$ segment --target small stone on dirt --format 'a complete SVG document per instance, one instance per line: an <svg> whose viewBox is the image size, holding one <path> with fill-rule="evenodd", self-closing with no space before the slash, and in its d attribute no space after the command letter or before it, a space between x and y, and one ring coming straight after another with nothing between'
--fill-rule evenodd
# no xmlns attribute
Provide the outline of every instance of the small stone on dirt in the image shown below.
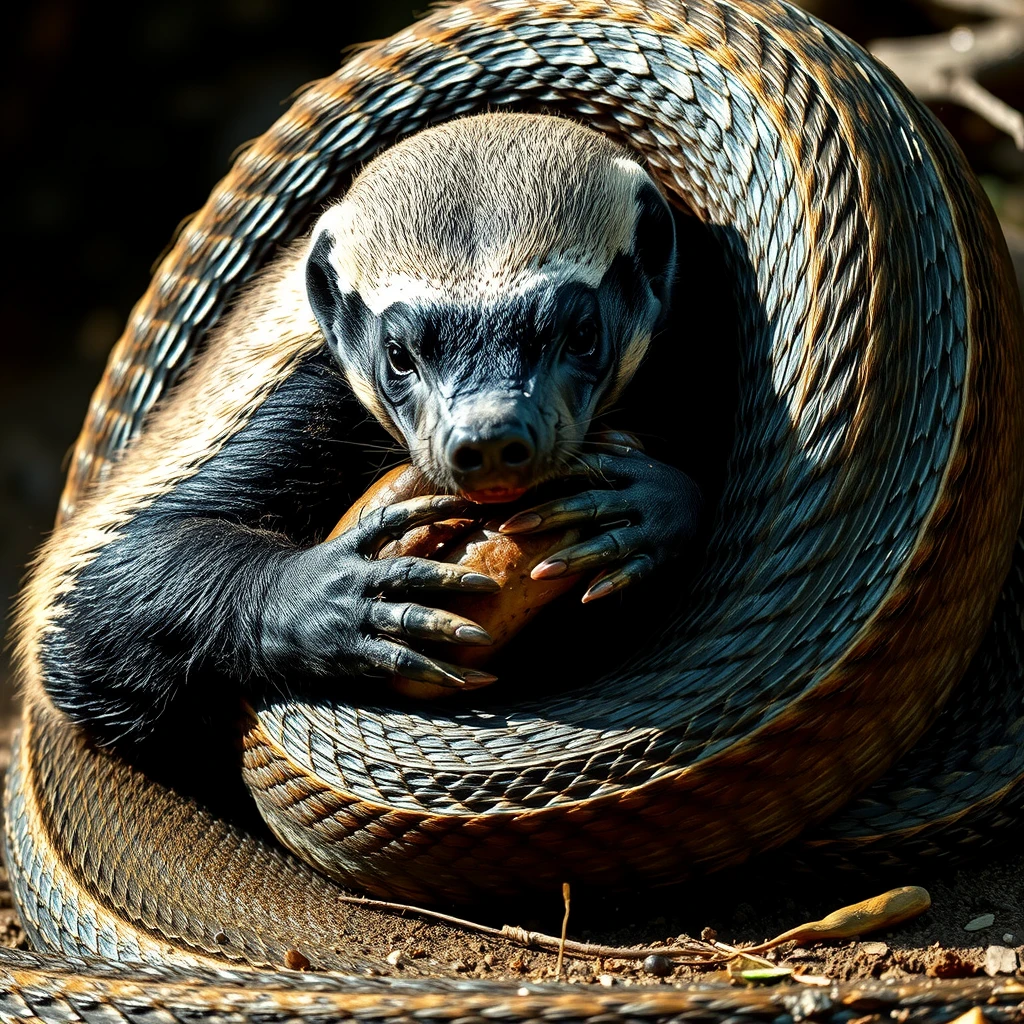
<svg viewBox="0 0 1024 1024"><path fill-rule="evenodd" d="M400 966L404 958L402 949L394 949L385 958L387 963L393 967L397 967Z"/></svg>
<svg viewBox="0 0 1024 1024"><path fill-rule="evenodd" d="M994 977L1000 974L1011 974L1016 971L1018 960L1016 951L1005 946L991 945L986 948L984 968L985 973L990 977Z"/></svg>
<svg viewBox="0 0 1024 1024"><path fill-rule="evenodd" d="M609 974L602 974L597 978L600 984L605 987L612 987L615 983L615 978Z"/></svg>
<svg viewBox="0 0 1024 1024"><path fill-rule="evenodd" d="M888 952L888 948L887 943L875 941L862 942L860 947L862 952L871 956L885 956Z"/></svg>
<svg viewBox="0 0 1024 1024"><path fill-rule="evenodd" d="M1002 938L1005 943L1012 943L1015 937L1013 933L1008 932L1003 934Z"/></svg>
<svg viewBox="0 0 1024 1024"><path fill-rule="evenodd" d="M964 931L978 931L990 927L994 924L995 916L991 913L987 913L974 918L964 925Z"/></svg>
<svg viewBox="0 0 1024 1024"><path fill-rule="evenodd" d="M669 957L659 954L653 954L646 957L643 962L643 969L645 973L658 977L665 977L672 973L674 964Z"/></svg>

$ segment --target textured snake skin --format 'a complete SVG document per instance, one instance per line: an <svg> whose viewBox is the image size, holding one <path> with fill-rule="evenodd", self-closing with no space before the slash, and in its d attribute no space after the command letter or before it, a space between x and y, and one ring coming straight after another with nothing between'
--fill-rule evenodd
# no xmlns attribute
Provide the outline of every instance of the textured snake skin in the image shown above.
<svg viewBox="0 0 1024 1024"><path fill-rule="evenodd" d="M269 698L248 716L243 773L264 818L283 843L329 875L367 890L418 899L469 898L572 880L599 885L670 880L732 863L809 831L807 849L888 859L979 839L1009 823L1024 799L1021 562L1000 599L1020 521L1024 466L1024 326L1003 243L981 190L942 130L896 80L850 41L788 4L734 0L651 3L493 0L454 6L355 56L335 75L309 87L272 129L249 147L167 255L112 355L74 454L57 532L39 563L56 588L74 585L61 543L88 544L81 533L126 476L117 469L126 446L145 448L147 414L190 364L203 365L205 336L240 284L290 240L383 144L433 122L487 108L543 109L581 119L641 153L669 197L704 222L728 258L744 323L737 436L701 579L664 612L660 642L602 676L524 703L421 709ZM360 969L328 941L331 917L318 902L331 885L266 844L91 746L40 701L30 702L8 789L8 854L17 900L34 941L69 954L177 965L144 981L108 966L82 974L75 963L5 958L0 1012L112 1019L205 1012L318 1017L576 1019L849 1019L877 1006L940 1022L985 999L1009 1020L1022 995L1011 981L765 994L716 989L623 999L585 996L553 986L518 996L501 987L341 978L312 982L205 974L217 960L273 965L299 934L326 968ZM266 391L257 389L218 426L221 442L242 427ZM932 739L886 776L886 771L917 742L954 693ZM967 709L988 731L955 729ZM851 816L820 825L859 792ZM285 350L310 343L281 331ZM275 934L258 931L271 908Z"/></svg>

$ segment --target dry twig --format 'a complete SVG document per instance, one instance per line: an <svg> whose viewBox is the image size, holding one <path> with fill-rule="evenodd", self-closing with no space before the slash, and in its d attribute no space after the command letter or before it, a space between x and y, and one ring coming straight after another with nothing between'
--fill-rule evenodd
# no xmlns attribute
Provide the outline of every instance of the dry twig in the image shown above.
<svg viewBox="0 0 1024 1024"><path fill-rule="evenodd" d="M628 960L645 959L648 955L656 954L670 957L681 963L694 966L724 963L743 952L725 944L691 940L677 945L649 947L621 947L579 942L532 931L511 924L496 928L441 912L406 904L363 897L345 895L337 897L342 902L419 915L492 937L509 941L521 946L548 952L587 958L607 958ZM766 965L771 966L770 961L763 961Z"/></svg>
<svg viewBox="0 0 1024 1024"><path fill-rule="evenodd" d="M570 911L570 884L565 881L562 885L562 892L564 904L564 913L562 922L555 974L556 979L561 979L563 962L566 943L567 929Z"/></svg>
<svg viewBox="0 0 1024 1024"><path fill-rule="evenodd" d="M978 76L1001 67L1019 63L1024 55L1024 0L937 0L945 6L975 13L995 14L993 20L969 26L960 26L947 33L929 36L878 40L868 45L872 54L884 63L921 99L933 102L952 101L970 109L1013 138L1018 148L1024 150L1024 116L980 84Z"/></svg>
<svg viewBox="0 0 1024 1024"><path fill-rule="evenodd" d="M986 15L994 17L1024 18L1024 0L931 0L935 5L979 15Z"/></svg>

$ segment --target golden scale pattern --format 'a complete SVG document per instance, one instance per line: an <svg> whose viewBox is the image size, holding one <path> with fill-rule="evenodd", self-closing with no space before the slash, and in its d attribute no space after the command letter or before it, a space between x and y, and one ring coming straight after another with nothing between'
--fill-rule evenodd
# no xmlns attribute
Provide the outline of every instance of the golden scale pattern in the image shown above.
<svg viewBox="0 0 1024 1024"><path fill-rule="evenodd" d="M658 881L739 860L827 818L916 743L963 674L995 611L999 634L978 655L996 677L1020 669L1020 566L997 607L1018 529L1024 480L1024 326L996 222L958 151L899 83L851 43L798 9L776 1L480 0L438 10L413 27L354 56L336 75L311 85L276 124L244 152L164 260L114 351L75 451L56 534L40 565L63 587L81 566L59 562L62 542L86 553L112 493L122 517L154 496L131 488L132 456L146 449L146 416L191 364L198 375L223 355L203 340L235 290L282 244L303 233L318 209L383 142L433 122L486 108L546 109L581 119L642 153L667 194L707 223L729 257L746 317L738 437L703 579L670 617L663 647L593 685L516 709L501 722L485 711L417 716L379 707L309 707L284 699L255 708L246 739L246 778L267 821L287 845L336 879L402 896L470 898L563 879L568 864L582 882ZM816 994L705 989L602 996L556 986L518 989L472 982L256 975L214 963L278 963L289 914L267 894L282 871L314 940L323 931L317 897L332 885L83 742L40 701L30 702L8 793L8 830L16 891L36 941L66 955L6 954L0 959L0 1013L59 1020L177 1020L201 1010L240 1020L261 1012L288 1018L652 1020L848 1019L867 1009L907 1009L936 1022L983 1001L1008 1020L1022 994L1012 982L837 986ZM912 821L899 839L937 844L973 803L1000 817L1021 795L1024 764L1013 756L989 759L960 804L937 795L932 821ZM262 382L217 407L204 453L173 472L186 475L244 424L273 381ZM1023 716L1019 694L991 736L991 749L1012 749ZM88 852L108 848L108 793L118 793L120 858L113 864ZM255 935L244 903L264 898L282 933ZM78 954L169 960L170 968L80 964ZM312 341L298 330L283 338L278 374ZM205 850L220 850L222 884L200 869ZM359 963L320 950L324 966L357 971ZM224 897L242 862L253 868L246 885ZM183 882L152 867L179 856ZM870 837L847 828L837 845L870 845Z"/></svg>

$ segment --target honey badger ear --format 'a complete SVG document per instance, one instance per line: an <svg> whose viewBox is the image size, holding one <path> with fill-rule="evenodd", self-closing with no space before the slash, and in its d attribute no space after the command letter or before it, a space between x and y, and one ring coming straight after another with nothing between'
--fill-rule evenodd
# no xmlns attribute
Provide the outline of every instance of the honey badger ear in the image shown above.
<svg viewBox="0 0 1024 1024"><path fill-rule="evenodd" d="M342 360L352 347L353 340L363 336L370 315L360 295L355 290L346 290L332 259L336 238L328 228L323 228L315 237L306 258L305 279L308 301L328 346Z"/></svg>
<svg viewBox="0 0 1024 1024"><path fill-rule="evenodd" d="M329 322L340 303L339 287L330 260L330 254L334 244L334 238L329 230L323 229L315 240L306 259L306 282L307 296L314 314L323 329L325 322Z"/></svg>
<svg viewBox="0 0 1024 1024"><path fill-rule="evenodd" d="M673 281L676 261L676 236L674 219L668 202L649 178L641 184L636 196L638 211L634 232L633 251L648 279L652 292L661 305L659 323L667 314Z"/></svg>

